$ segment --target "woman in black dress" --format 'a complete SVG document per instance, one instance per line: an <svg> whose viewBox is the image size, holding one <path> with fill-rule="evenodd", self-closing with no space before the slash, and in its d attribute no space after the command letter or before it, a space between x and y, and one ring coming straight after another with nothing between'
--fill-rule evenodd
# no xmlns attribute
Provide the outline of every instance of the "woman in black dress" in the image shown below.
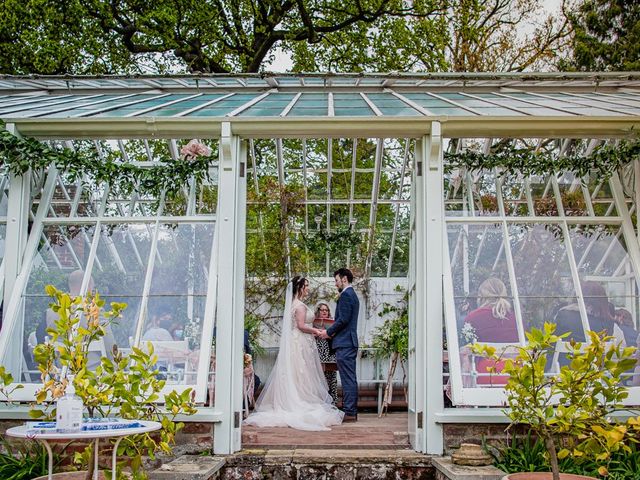
<svg viewBox="0 0 640 480"><path fill-rule="evenodd" d="M329 343L326 339L316 338L316 342L320 359L328 386L328 390L333 400L334 405L337 401L337 366L335 352L331 351ZM314 327L324 329L330 327L334 321L327 303L321 302L317 304L315 314Z"/></svg>

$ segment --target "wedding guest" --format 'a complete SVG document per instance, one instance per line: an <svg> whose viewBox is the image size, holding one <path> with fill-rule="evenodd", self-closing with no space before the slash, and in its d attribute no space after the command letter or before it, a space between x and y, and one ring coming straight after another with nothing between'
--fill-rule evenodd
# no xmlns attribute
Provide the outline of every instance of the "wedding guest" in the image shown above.
<svg viewBox="0 0 640 480"><path fill-rule="evenodd" d="M166 309L161 307L154 310L152 313L148 328L142 336L142 341L173 341L173 337L170 332L172 317L170 312Z"/></svg>
<svg viewBox="0 0 640 480"><path fill-rule="evenodd" d="M632 315L627 309L621 308L615 310L614 316L613 320L618 327L623 333L626 345L629 346L635 346L638 336L638 331L635 327Z"/></svg>
<svg viewBox="0 0 640 480"><path fill-rule="evenodd" d="M326 378L329 389L329 392L335 405L337 401L337 367L335 351L332 350L329 340L322 338L316 337L316 343L325 378ZM330 309L328 304L324 302L317 303L315 314L315 319L313 324L315 328L325 329L333 325L334 321L331 315Z"/></svg>
<svg viewBox="0 0 640 480"><path fill-rule="evenodd" d="M476 342L515 343L519 342L516 319L504 284L499 278L491 277L481 283L478 289L477 300L478 307L467 314L465 318L465 323L473 327ZM504 362L485 358L476 358L475 367L479 374L475 380L476 384L487 384L501 386L505 384L508 377L501 375L494 375L489 372L499 373L504 367ZM470 369L471 358L463 358L464 369Z"/></svg>
<svg viewBox="0 0 640 480"><path fill-rule="evenodd" d="M479 285L477 303L479 307L468 313L464 321L474 328L478 342L519 342L516 320L504 283L498 278L490 277Z"/></svg>

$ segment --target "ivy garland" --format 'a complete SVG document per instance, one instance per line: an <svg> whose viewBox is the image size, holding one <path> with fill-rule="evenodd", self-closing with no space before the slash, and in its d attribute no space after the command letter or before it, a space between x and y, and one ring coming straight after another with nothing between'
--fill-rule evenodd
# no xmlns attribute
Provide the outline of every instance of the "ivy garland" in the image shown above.
<svg viewBox="0 0 640 480"><path fill-rule="evenodd" d="M582 178L591 173L598 178L606 180L617 170L631 161L640 159L640 140L633 141L622 141L617 145L607 144L599 146L590 156L572 155L559 157L547 152L536 152L529 149L508 149L490 154L485 154L469 151L458 153L445 153L445 172L450 173L458 168L465 168L471 170L488 170L499 169L502 175L518 172L525 176L542 176L554 173L569 171Z"/></svg>
<svg viewBox="0 0 640 480"><path fill-rule="evenodd" d="M123 194L129 194L136 190L142 194L150 194L158 198L163 191L168 195L176 193L193 178L199 182L209 178L209 170L215 157L201 155L189 156L187 160L177 161L162 158L160 163L151 167L144 167L125 162L119 162L109 158L100 159L95 151L86 151L78 152L66 147L52 147L33 138L15 136L3 128L4 124L0 124L0 167L6 166L9 172L18 175L24 175L29 169L43 170L53 164L60 171L66 173L72 182L84 177L97 183L107 183Z"/></svg>
<svg viewBox="0 0 640 480"><path fill-rule="evenodd" d="M53 164L68 175L72 181L85 177L98 183L108 183L125 195L137 190L141 194L150 194L157 197L164 191L169 195L177 192L192 179L200 182L209 178L209 170L216 158L204 155L189 156L187 160L161 159L160 163L151 167L143 167L109 158L100 159L95 151L78 152L65 147L52 147L33 138L15 136L4 129L4 125L0 120L0 166L6 166L9 172L18 175L25 174L29 169L42 170ZM572 155L559 157L545 152L535 152L529 149L509 149L490 154L485 154L469 151L458 153L445 153L445 172L450 173L459 167L471 170L489 170L498 169L504 174L519 172L524 176L547 175L553 172L570 171L580 177L593 174L602 179L607 179L618 169L631 161L640 159L640 140L621 141L618 145L605 144L599 147L589 156ZM356 243L356 239L350 239L349 243Z"/></svg>

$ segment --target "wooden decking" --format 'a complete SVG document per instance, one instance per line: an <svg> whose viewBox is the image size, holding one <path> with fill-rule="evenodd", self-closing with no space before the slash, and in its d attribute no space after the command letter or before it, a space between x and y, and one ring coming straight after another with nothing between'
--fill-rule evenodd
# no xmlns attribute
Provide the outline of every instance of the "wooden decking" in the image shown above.
<svg viewBox="0 0 640 480"><path fill-rule="evenodd" d="M242 430L242 449L261 448L314 448L375 449L404 449L409 448L409 444L407 428L408 417L406 412L391 413L379 419L376 413L358 414L358 421L354 423L347 423L333 427L331 431L323 432L310 432L297 430L289 428L275 427L261 428L243 425Z"/></svg>

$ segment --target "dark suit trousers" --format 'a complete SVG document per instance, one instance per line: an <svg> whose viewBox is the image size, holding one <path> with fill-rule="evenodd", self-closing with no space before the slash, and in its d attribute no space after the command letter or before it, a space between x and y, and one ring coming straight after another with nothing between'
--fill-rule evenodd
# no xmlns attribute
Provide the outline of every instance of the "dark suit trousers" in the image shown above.
<svg viewBox="0 0 640 480"><path fill-rule="evenodd" d="M346 415L357 415L358 389L356 371L356 366L357 348L351 347L336 347L336 358L343 391L343 409Z"/></svg>

